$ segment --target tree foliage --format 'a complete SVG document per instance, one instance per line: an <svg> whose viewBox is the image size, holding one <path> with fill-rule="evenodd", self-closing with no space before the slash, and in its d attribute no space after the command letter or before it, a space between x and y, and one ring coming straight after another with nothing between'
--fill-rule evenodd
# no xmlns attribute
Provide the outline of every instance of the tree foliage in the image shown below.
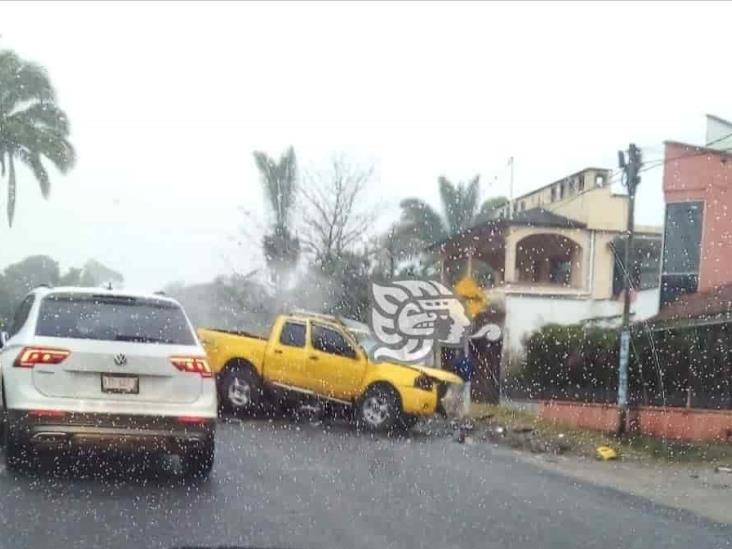
<svg viewBox="0 0 732 549"><path fill-rule="evenodd" d="M256 151L253 153L267 201L273 217L272 225L269 233L265 234L262 241L263 250L267 264L272 274L273 281L277 287L286 283L289 275L296 267L300 254L300 244L298 238L294 235L291 227L292 211L296 200L297 190L297 162L294 150L291 146L281 155L280 159L276 161L263 152Z"/></svg>
<svg viewBox="0 0 732 549"><path fill-rule="evenodd" d="M62 274L57 261L46 255L33 255L6 267L0 275L0 325L7 326L17 306L29 291L41 285L56 286L83 286L92 287L108 282L110 278L97 278L98 272L88 268L89 264L95 266L120 284L123 280L122 275L94 260L87 262L83 268L72 267Z"/></svg>
<svg viewBox="0 0 732 549"><path fill-rule="evenodd" d="M717 408L732 408L732 327L729 323L651 332L643 323L637 323L632 330L629 363L629 394L631 403L644 404ZM569 325L549 324L534 332L526 340L526 356L522 370L515 380L510 380L507 386L520 389L522 396L598 402L615 402L617 395L619 337L617 328L593 327L581 324Z"/></svg>
<svg viewBox="0 0 732 549"><path fill-rule="evenodd" d="M425 201L418 198L407 198L400 203L401 217L396 229L399 235L399 239L391 239L399 244L399 252L395 255L416 259L408 269L413 272L434 272L436 268L436 259L429 254L425 254L425 248L432 244L445 240L484 219L486 215L505 204L507 200L501 197L490 198L480 205L480 187L479 176L476 176L468 182L454 183L442 176L438 180L441 207L436 209Z"/></svg>
<svg viewBox="0 0 732 549"><path fill-rule="evenodd" d="M9 50L0 51L0 175L4 177L7 172L7 220L11 227L14 217L17 189L16 161L28 168L38 183L43 197L48 198L50 191L50 178L43 160L50 161L60 172L65 173L74 165L75 151L69 140L69 125L67 115L56 105L56 96L45 69L39 65L25 61Z"/></svg>

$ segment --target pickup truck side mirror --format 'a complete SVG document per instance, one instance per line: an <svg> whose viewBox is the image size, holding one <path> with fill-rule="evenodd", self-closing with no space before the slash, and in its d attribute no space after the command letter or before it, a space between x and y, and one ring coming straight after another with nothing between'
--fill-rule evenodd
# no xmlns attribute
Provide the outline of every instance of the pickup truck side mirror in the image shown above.
<svg viewBox="0 0 732 549"><path fill-rule="evenodd" d="M3 332L0 332L0 348L3 348L9 338L9 333L5 331L1 331Z"/></svg>

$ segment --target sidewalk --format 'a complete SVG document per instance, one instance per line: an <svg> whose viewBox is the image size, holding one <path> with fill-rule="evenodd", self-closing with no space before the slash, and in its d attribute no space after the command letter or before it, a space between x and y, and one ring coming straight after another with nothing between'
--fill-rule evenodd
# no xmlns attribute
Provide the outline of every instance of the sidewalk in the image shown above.
<svg viewBox="0 0 732 549"><path fill-rule="evenodd" d="M732 526L732 473L716 472L713 466L701 464L688 465L664 464L659 463L651 464L618 461L602 462L571 455L541 455L517 452L519 458L547 470L597 485L611 488L644 498L659 504L688 511L716 522Z"/></svg>

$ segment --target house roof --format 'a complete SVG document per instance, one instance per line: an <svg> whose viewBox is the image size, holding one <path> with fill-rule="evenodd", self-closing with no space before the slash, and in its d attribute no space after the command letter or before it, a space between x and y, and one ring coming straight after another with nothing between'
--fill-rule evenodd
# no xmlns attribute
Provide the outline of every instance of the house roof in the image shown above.
<svg viewBox="0 0 732 549"><path fill-rule="evenodd" d="M541 208L536 208L516 213L511 219L503 218L492 219L476 223L462 231L442 241L432 244L427 248L432 250L440 248L452 242L489 233L493 235L505 227L512 226L530 226L547 227L570 228L583 228L587 226L584 223L562 216Z"/></svg>
<svg viewBox="0 0 732 549"><path fill-rule="evenodd" d="M506 220L508 225L519 225L542 226L570 228L585 228L586 224L554 213L542 208L533 208L531 209L516 213L510 220Z"/></svg>
<svg viewBox="0 0 732 549"><path fill-rule="evenodd" d="M662 308L657 315L647 320L657 329L692 326L725 322L732 320L732 284L727 284L707 291L685 294L679 297L678 300Z"/></svg>

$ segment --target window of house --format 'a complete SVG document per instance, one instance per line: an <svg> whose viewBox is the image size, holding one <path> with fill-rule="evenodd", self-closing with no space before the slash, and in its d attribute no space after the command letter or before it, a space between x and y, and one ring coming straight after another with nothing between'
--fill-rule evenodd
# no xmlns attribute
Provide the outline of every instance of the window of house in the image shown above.
<svg viewBox="0 0 732 549"><path fill-rule="evenodd" d="M577 187L578 191L580 192L584 191L585 184L584 183L584 177L582 176L580 176L578 180Z"/></svg>
<svg viewBox="0 0 732 549"><path fill-rule="evenodd" d="M554 257L550 259L549 281L554 284L569 285L571 277L571 260L565 257Z"/></svg>
<svg viewBox="0 0 732 549"><path fill-rule="evenodd" d="M606 181L606 178L604 174L597 174L595 178L595 183L597 187L601 187L605 185Z"/></svg>
<svg viewBox="0 0 732 549"><path fill-rule="evenodd" d="M667 203L666 212L664 247L662 261L661 292L661 305L675 301L682 294L697 291L700 257L700 252L703 222L703 202L698 202Z"/></svg>
<svg viewBox="0 0 732 549"><path fill-rule="evenodd" d="M521 211L525 211L526 207L526 205L524 201L522 201L521 204Z"/></svg>
<svg viewBox="0 0 732 549"><path fill-rule="evenodd" d="M551 188L551 194L550 201L553 202L556 200L556 189L553 185Z"/></svg>
<svg viewBox="0 0 732 549"><path fill-rule="evenodd" d="M559 186L559 200L560 200L564 199L565 195L565 182L562 182Z"/></svg>
<svg viewBox="0 0 732 549"><path fill-rule="evenodd" d="M631 255L630 278L632 287L639 290L645 290L659 287L661 237L652 241L635 240ZM613 243L615 260L613 276L613 294L618 295L623 292L625 281L624 275L626 270L623 266L625 254L625 241Z"/></svg>

